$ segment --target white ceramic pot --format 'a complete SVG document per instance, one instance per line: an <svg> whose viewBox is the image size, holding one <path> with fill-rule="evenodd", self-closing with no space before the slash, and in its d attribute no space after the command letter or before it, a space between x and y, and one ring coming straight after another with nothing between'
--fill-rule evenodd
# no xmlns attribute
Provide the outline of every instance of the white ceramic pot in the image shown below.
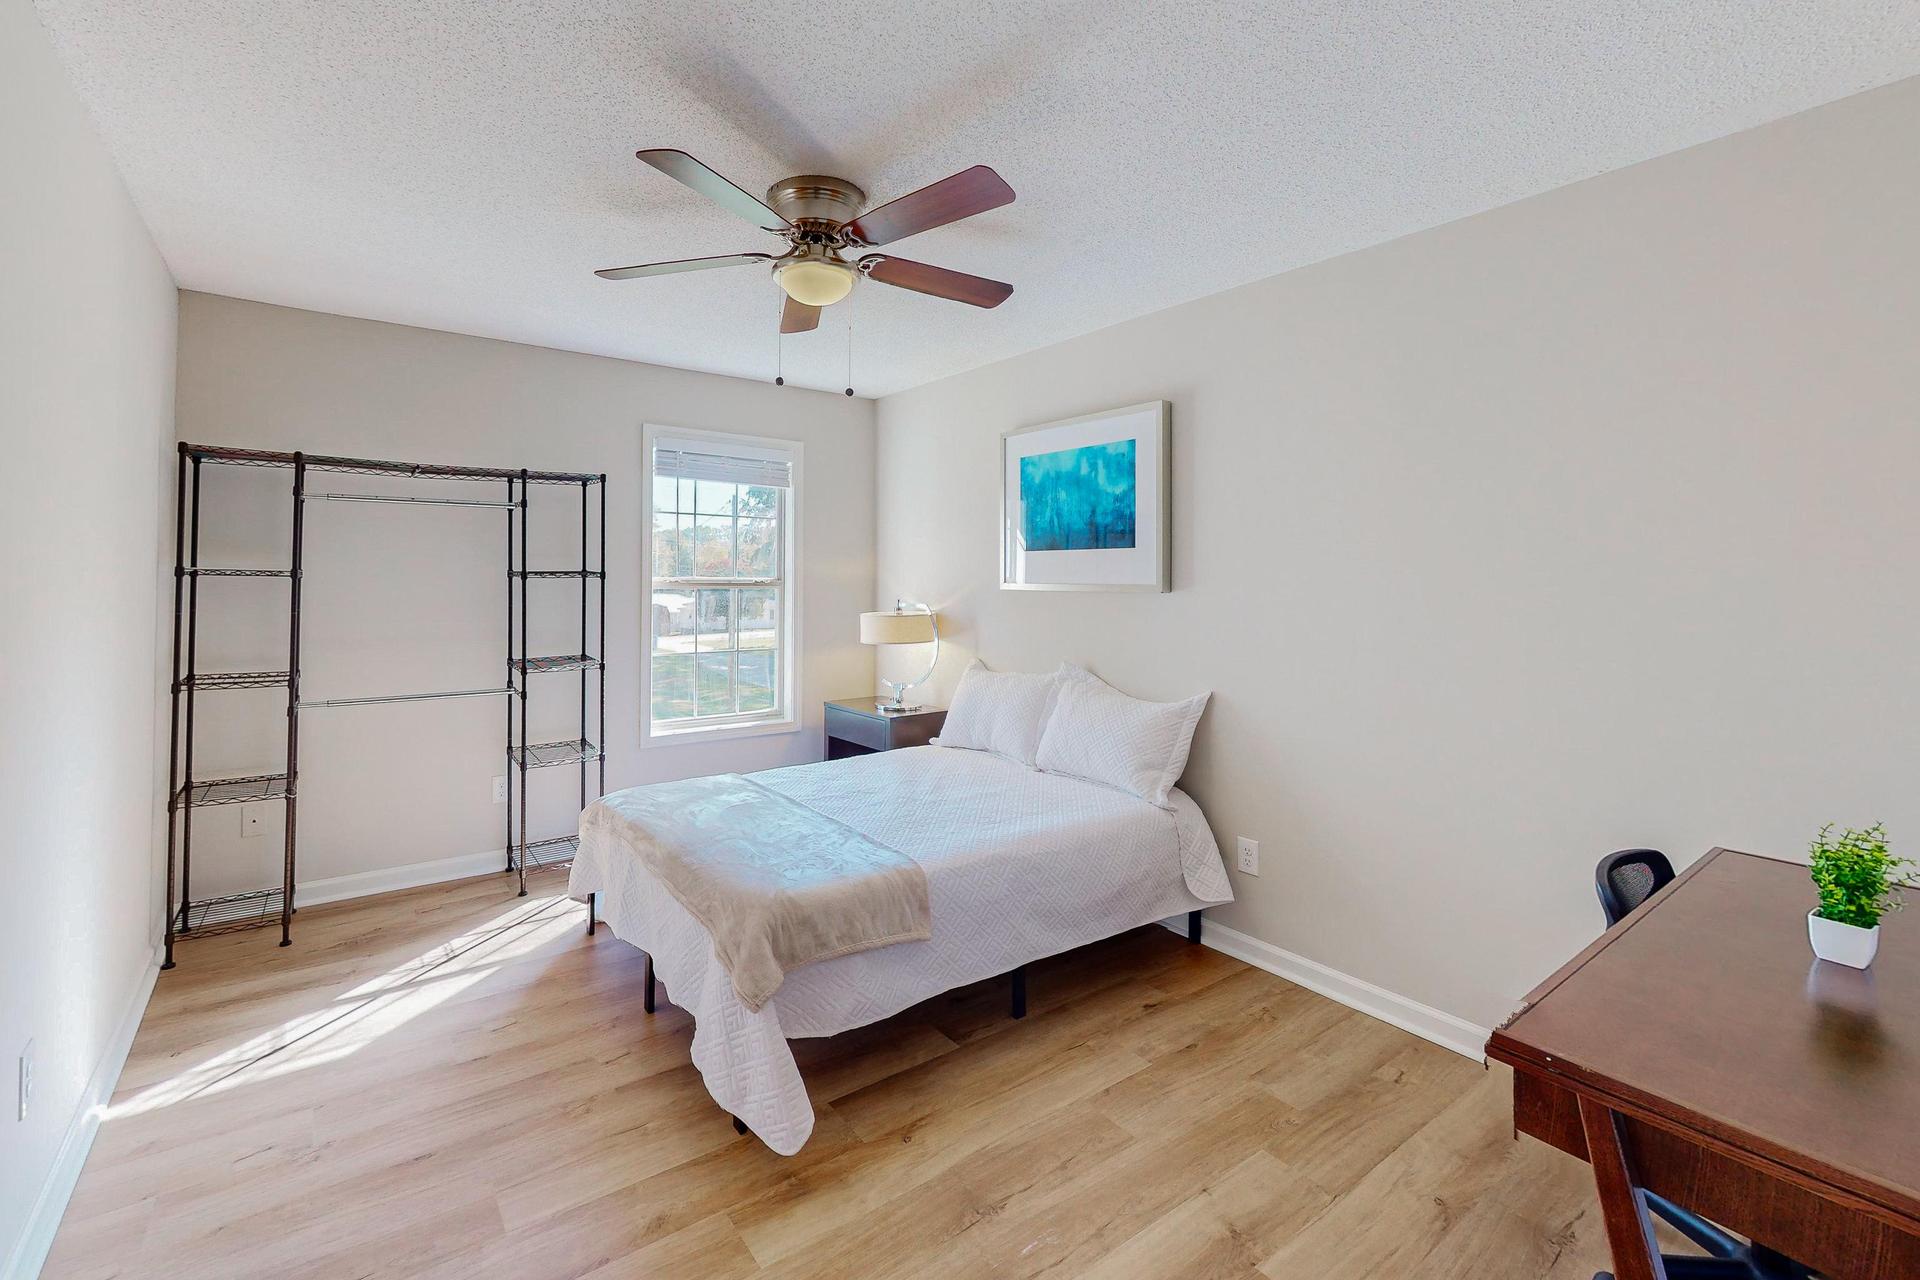
<svg viewBox="0 0 1920 1280"><path fill-rule="evenodd" d="M1808 912L1808 934L1813 951L1819 959L1859 969L1868 969L1877 951L1880 929L1878 925L1868 929L1822 918L1816 914L1817 910Z"/></svg>

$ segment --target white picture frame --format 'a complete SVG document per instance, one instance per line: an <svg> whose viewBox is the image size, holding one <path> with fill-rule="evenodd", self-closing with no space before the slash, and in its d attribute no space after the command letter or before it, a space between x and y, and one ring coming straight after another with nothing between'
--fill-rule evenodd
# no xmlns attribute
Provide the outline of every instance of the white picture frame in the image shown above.
<svg viewBox="0 0 1920 1280"><path fill-rule="evenodd" d="M1002 432L1000 456L1000 586L1005 591L1171 591L1171 429L1169 401L1156 400ZM1031 520L1022 480L1035 495L1050 481L1036 462L1023 470L1022 461L1044 457L1062 459L1048 470L1072 469L1074 485L1097 496L1088 498L1078 491L1049 503L1050 512L1062 501L1085 517L1070 522L1072 532L1062 536L1060 519L1042 521L1037 505ZM1113 483L1084 481L1087 457L1107 467L1123 447L1130 448L1133 466L1130 508ZM1076 540L1097 543L1107 537L1126 540L1124 545L1072 545Z"/></svg>

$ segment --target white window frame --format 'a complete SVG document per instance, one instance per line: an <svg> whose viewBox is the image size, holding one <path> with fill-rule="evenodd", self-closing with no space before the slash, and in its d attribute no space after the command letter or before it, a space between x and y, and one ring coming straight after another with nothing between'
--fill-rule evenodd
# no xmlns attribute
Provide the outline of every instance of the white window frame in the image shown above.
<svg viewBox="0 0 1920 1280"><path fill-rule="evenodd" d="M800 515L803 490L803 443L795 440L650 424L645 424L642 435L641 482L640 705L642 747L647 747L794 733L801 728L799 603L801 598ZM655 723L652 716L652 670L654 651L652 596L654 587L652 544L654 476L653 461L656 449L662 447L780 460L789 463L790 479L781 514L781 604L778 684L780 699L773 711Z"/></svg>

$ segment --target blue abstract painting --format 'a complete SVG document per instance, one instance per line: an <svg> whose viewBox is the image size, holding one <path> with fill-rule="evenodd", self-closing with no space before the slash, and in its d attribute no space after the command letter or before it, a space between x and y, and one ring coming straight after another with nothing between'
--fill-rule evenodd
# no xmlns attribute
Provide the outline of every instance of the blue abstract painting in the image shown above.
<svg viewBox="0 0 1920 1280"><path fill-rule="evenodd" d="M1096 549L1134 548L1136 532L1136 440L1129 439L1022 457L1019 461L1023 543L1027 552Z"/></svg>

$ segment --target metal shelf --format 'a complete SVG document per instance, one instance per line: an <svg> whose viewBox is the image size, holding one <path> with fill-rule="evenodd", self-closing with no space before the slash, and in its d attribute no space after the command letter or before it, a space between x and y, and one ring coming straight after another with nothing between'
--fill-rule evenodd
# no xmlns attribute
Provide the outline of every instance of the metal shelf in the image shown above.
<svg viewBox="0 0 1920 1280"><path fill-rule="evenodd" d="M199 673L181 680L177 687L181 689L207 690L214 689L248 689L284 687L289 683L289 672L256 672Z"/></svg>
<svg viewBox="0 0 1920 1280"><path fill-rule="evenodd" d="M579 486L578 554L551 552L563 567L535 568L528 554L528 527L532 516L523 472L519 508L508 532L507 607L508 679L518 696L507 701L507 758L518 779L509 785L506 821L508 871L518 872L520 896L526 896L528 871L571 864L579 846L577 835L535 841L529 838L529 770L572 765L578 772L578 807L584 810L589 798L589 763L597 765L598 783L592 794L605 794L606 766L604 751L589 738L589 684L597 685L597 737L606 740L606 693L603 661L588 650L606 651L607 489L604 476L599 477L598 555L592 549L589 485ZM537 656L529 644L530 582L537 579L578 583L578 639L576 652ZM571 740L528 744L533 673L578 672L577 691L566 687L574 682L543 682L542 695L568 694L577 707L578 733ZM600 673L591 683L588 672ZM590 616L598 625L590 631Z"/></svg>
<svg viewBox="0 0 1920 1280"><path fill-rule="evenodd" d="M285 774L273 774L193 781L176 793L176 803L196 807L206 807L273 799L284 799L288 793L288 780Z"/></svg>
<svg viewBox="0 0 1920 1280"><path fill-rule="evenodd" d="M587 734L605 738L605 682L597 693L598 730L589 730L588 671L603 671L603 661L586 650L606 647L604 591L594 592L589 582L607 580L606 476L599 474L440 465L181 443L177 449L173 655L169 766L164 969L175 967L174 943L180 936L207 936L281 923L280 946L291 946L291 901L296 875L299 721L303 709L505 695L506 744L510 765L519 768L518 789L508 787L505 822L509 869L518 869L524 896L526 871L568 865L578 848L576 836L528 841L527 770L565 765L577 767L579 806L589 802L589 762L598 762L598 795L606 785L604 756ZM300 695L304 513L311 501L487 508L507 515L507 678L500 687L303 700ZM291 474L291 540L286 567L200 564L203 464L288 470ZM196 656L200 582L217 578L288 579L289 631L285 671L199 671ZM197 899L193 892L193 822L195 809L275 799L285 804L281 887ZM196 692L239 689L287 690L286 763L283 774L195 779ZM577 653L530 657L527 627L529 579L571 580L579 584ZM531 502L531 486L572 487L579 497L579 552L555 550L554 558L578 568L531 569L526 526L546 500ZM578 736L569 742L526 743L531 673L579 671ZM374 492L315 492L315 473L383 477L391 481L481 481L482 488L374 484ZM598 506L598 556L588 541ZM326 487L358 491L367 485L330 481ZM574 692L555 682L542 691L550 695ZM597 635L589 630L590 610L597 615ZM505 493L484 489L497 482Z"/></svg>
<svg viewBox="0 0 1920 1280"><path fill-rule="evenodd" d="M598 474L536 471L499 468L466 467L303 454L300 458L308 472L383 475L416 478L507 482L524 480L531 484L585 485L602 483L603 477ZM194 460L227 465L288 468L295 466L296 455L290 452L233 448L201 445L185 445L184 452Z"/></svg>
<svg viewBox="0 0 1920 1280"><path fill-rule="evenodd" d="M584 739L576 739L509 748L509 758L515 765L531 769L590 762L600 758L600 749L593 743Z"/></svg>
<svg viewBox="0 0 1920 1280"><path fill-rule="evenodd" d="M179 912L178 934L182 937L206 937L276 924L281 921L283 896L281 889L277 887L193 901L183 904Z"/></svg>
<svg viewBox="0 0 1920 1280"><path fill-rule="evenodd" d="M570 865L577 855L579 843L579 836L564 836L530 843L521 851L521 857L515 861L513 869L519 869L523 866L528 872Z"/></svg>
<svg viewBox="0 0 1920 1280"><path fill-rule="evenodd" d="M292 578L292 570L282 568L252 568L196 566L184 568L183 572L190 576L213 577L269 578Z"/></svg>
<svg viewBox="0 0 1920 1280"><path fill-rule="evenodd" d="M603 664L599 659L583 653L540 657L517 658L510 660L509 666L515 671L523 674L530 673L560 672L599 669Z"/></svg>

